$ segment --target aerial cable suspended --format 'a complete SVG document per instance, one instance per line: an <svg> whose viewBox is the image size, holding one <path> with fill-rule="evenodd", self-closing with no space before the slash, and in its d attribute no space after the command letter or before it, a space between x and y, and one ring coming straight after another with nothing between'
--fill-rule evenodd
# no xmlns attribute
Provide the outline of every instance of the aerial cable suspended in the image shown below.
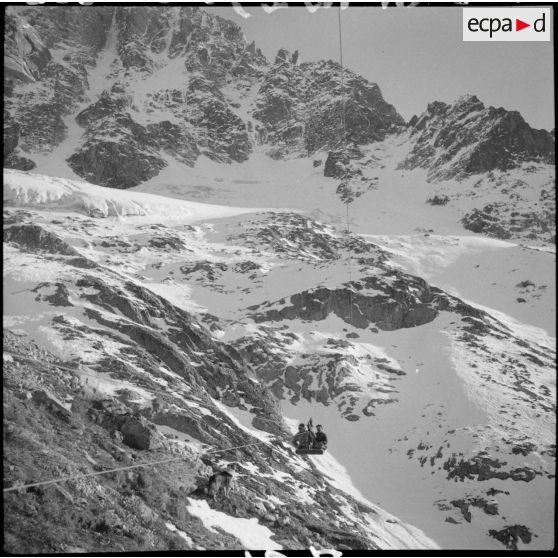
<svg viewBox="0 0 558 558"><path fill-rule="evenodd" d="M346 118L346 105L345 94L344 75L343 52L342 30L341 17L341 3L338 8L338 27L339 41L340 59L341 81L342 109L342 146L344 159L347 155L347 141ZM346 209L346 218L347 222L346 231L348 241L350 241L350 235L351 231L350 224L350 219L349 204L352 200L351 189L348 181L346 181L345 201ZM349 314L348 319L351 324L353 318L352 309L353 304L352 295L352 258L350 246L349 247L348 267L349 277Z"/></svg>

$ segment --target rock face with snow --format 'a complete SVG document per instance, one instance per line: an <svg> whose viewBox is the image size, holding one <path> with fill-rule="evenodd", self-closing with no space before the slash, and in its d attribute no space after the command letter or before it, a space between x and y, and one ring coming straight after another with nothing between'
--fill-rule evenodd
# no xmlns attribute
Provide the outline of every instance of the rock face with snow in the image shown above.
<svg viewBox="0 0 558 558"><path fill-rule="evenodd" d="M470 95L450 104L434 102L407 125L375 84L331 61L305 62L284 47L269 62L236 24L193 6L93 6L10 6L6 12L4 146L4 283L7 294L4 325L6 486L175 458L150 472L147 468L6 494L5 546L9 552L70 552L254 548L419 549L440 546L448 548L547 550L553 547L552 532L555 448L554 244L555 240L554 133L532 129L518 113L486 106ZM326 425L331 447L323 458L294 456L289 440L294 425L311 417ZM211 472L235 463L239 487L229 498L208 499L203 489Z"/></svg>
<svg viewBox="0 0 558 558"><path fill-rule="evenodd" d="M59 167L63 175L114 188L129 188L146 183L172 165L181 165L184 173L205 157L221 163L245 162L261 151L276 160L314 156L325 157L324 176L339 179L335 192L345 204L375 190L378 182L368 172L383 162L368 158L368 153L387 142L404 141L404 149L398 151L398 170L425 169L434 189L447 186L448 209L463 195L463 187L454 184L474 176L488 184L500 180L489 173L512 173L502 184L502 209L490 224L483 198L461 215L465 228L501 238L521 238L531 235L550 242L555 233L551 200L536 206L531 199L525 212L511 191L519 168L537 165L533 178L546 173L554 158L554 135L544 130L533 130L517 112L486 106L474 96L465 95L452 104L432 101L422 115L413 117L407 125L394 107L384 99L379 87L333 61L299 62L299 53L280 48L273 61L268 61L254 43L247 43L239 25L195 7L120 6L62 7L13 6L7 11L5 49L4 167L25 170ZM473 190L465 195L478 198ZM511 213L527 214L519 219Z"/></svg>
<svg viewBox="0 0 558 558"><path fill-rule="evenodd" d="M28 211L10 206L4 238L13 265L4 278L10 289L20 281L31 285L20 308L23 322L34 321L50 341L42 345L10 328L4 331L4 418L7 485L14 486L44 479L133 466L121 476L95 476L72 482L6 494L6 548L30 551L82 552L96 550L259 548L363 548L432 547L436 545L419 531L402 523L358 494L329 457L326 465L296 456L289 447L290 431L280 414L277 400L243 351L213 335L206 322L219 332L226 326L216 317L184 310L180 297L169 300L164 278L161 291L145 277L127 274L112 258L132 263L140 250L154 271L160 263L180 266L201 233L200 226L156 224L159 216L130 218L126 233L115 239L112 221L80 212L57 213L56 219L39 208L40 192L53 203L47 176L38 182L33 195L23 176L12 171L5 176L7 182L25 189L35 209ZM232 496L206 500L204 489L212 469L234 463L239 476ZM38 272L36 278L18 275L24 260ZM95 261L89 268L72 265L77 256ZM168 460L169 464L137 469L133 465ZM209 517L219 517L219 533L208 524ZM244 278L247 266L237 266L235 273ZM76 187L85 195L89 186L83 184ZM249 517L250 529L240 528ZM40 451L41 459L29 458ZM213 208L215 218L223 213Z"/></svg>
<svg viewBox="0 0 558 558"><path fill-rule="evenodd" d="M265 142L274 146L267 152L274 157L282 157L294 152L299 155L337 147L345 140L363 144L384 139L387 134L395 131L405 122L392 105L384 100L378 86L347 70L332 61L324 62L297 64L289 53L282 50L278 54L274 64L265 75L256 97L253 117L259 121L258 132Z"/></svg>
<svg viewBox="0 0 558 558"><path fill-rule="evenodd" d="M231 81L238 90L250 87L266 62L260 51L247 44L237 26L221 18L210 16L196 7L162 9L158 7L121 8L93 7L87 10L87 17L80 19L81 8L50 7L45 9L13 8L10 13L6 63L7 104L10 116L19 126L19 147L26 152L52 152L68 135L68 126L80 125L81 136L67 160L68 165L80 176L96 183L118 188L128 188L155 176L165 165L165 153L191 166L200 152L220 161L243 161L251 151L251 143L246 123L236 113L235 105L221 91ZM104 69L111 77L110 85L98 83L97 69ZM16 163L8 161L8 166L19 168ZM31 44L29 53L22 44ZM139 81L148 85L137 87Z"/></svg>
<svg viewBox="0 0 558 558"><path fill-rule="evenodd" d="M465 95L451 105L440 102L432 102L421 116L413 117L409 123L410 133L415 142L412 151L401 164L401 168L427 168L430 180L447 179L485 173L496 169L505 170L516 167L522 162L537 162L552 163L555 151L554 139L550 133L545 130L535 130L528 125L518 112L501 108L487 107L474 95Z"/></svg>
<svg viewBox="0 0 558 558"><path fill-rule="evenodd" d="M67 162L77 175L96 183L124 189L145 181L165 167L163 152L192 166L200 153L221 162L244 161L251 153L254 143L266 143L270 156L300 155L338 146L343 134L343 111L348 140L363 143L380 140L405 123L392 106L384 101L378 86L345 69L343 89L340 66L330 61L297 65L298 55L280 51L274 64L270 64L255 46L246 42L238 25L194 7L175 8L145 7L123 8L92 7L80 27L76 20L80 9L52 9L14 8L10 13L11 30L8 39L7 71L16 66L22 70L5 72L11 93L8 97L11 117L21 126L20 142L22 150L49 152L67 137L66 116L82 128L82 137ZM113 86L99 89L93 63L97 55ZM20 45L25 42L22 29L36 41L28 54ZM44 119L41 133L31 127L31 120ZM30 80L38 84L27 94L19 93ZM97 100L86 93L93 88L101 95ZM83 108L76 116L73 111L80 102ZM247 101L253 105L248 113L243 107ZM257 90L254 100L247 96Z"/></svg>
<svg viewBox="0 0 558 558"><path fill-rule="evenodd" d="M391 254L366 239L290 211L245 214L248 210L205 205L162 198L7 170L4 242L4 284L10 295L5 313L5 449L8 486L143 463L177 458L156 470L132 470L120 477L98 476L67 484L6 494L6 543L11 549L71 551L250 547L239 521L250 517L266 548L402 549L431 547L435 544L407 522L424 524L438 544L465 547L472 541L480 548L548 548L552 503L539 495L551 494L554 481L554 349L552 341L533 328L523 328L503 314L468 303L393 263ZM306 421L308 414L326 425L331 444L326 456L308 459L295 456L289 446L290 426L284 415ZM205 500L204 486L212 471L235 462L238 472L238 488L229 499ZM360 481L371 497L390 501L413 519L403 523L357 493L333 455L342 457L354 476L363 469L376 482ZM516 286L524 301L542 292L532 280ZM405 472L396 482L380 475L391 468ZM410 505L407 488L420 484L423 488ZM215 532L209 522L218 516L225 531ZM29 460L29 446L45 458ZM347 275L348 257L352 259L352 281ZM22 529L38 521L42 529ZM399 499L395 484L406 487ZM76 544L76 529L84 530Z"/></svg>
<svg viewBox="0 0 558 558"><path fill-rule="evenodd" d="M87 98L85 94L91 85L88 81L88 72L95 64L97 55L104 43L111 18L110 9L96 8L83 12L80 7L53 6L36 9L25 7L8 9L6 16L7 20L5 67L5 109L19 127L18 151L29 153L48 152L66 137L67 127L64 118L75 110ZM22 168L13 164L8 166ZM58 48L63 43L63 49Z"/></svg>
<svg viewBox="0 0 558 558"><path fill-rule="evenodd" d="M24 82L33 82L40 78L41 72L46 66L51 59L51 55L48 49L43 43L34 28L29 25L24 19L13 13L9 13L6 18L5 37L6 50L5 55L5 71L7 75L14 79Z"/></svg>

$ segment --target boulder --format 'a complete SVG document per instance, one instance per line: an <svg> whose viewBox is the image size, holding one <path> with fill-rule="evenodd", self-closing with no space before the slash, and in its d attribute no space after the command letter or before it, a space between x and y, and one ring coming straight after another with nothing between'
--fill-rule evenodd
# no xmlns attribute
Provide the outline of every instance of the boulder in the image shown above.
<svg viewBox="0 0 558 558"><path fill-rule="evenodd" d="M124 421L119 430L122 434L124 444L132 448L142 450L146 450L158 448L162 446L162 440L155 426L142 417L129 417Z"/></svg>
<svg viewBox="0 0 558 558"><path fill-rule="evenodd" d="M31 170L36 167L36 163L30 159L26 157L21 157L12 153L4 158L4 168L14 169L18 170L27 171Z"/></svg>
<svg viewBox="0 0 558 558"><path fill-rule="evenodd" d="M115 188L124 189L133 187L157 175L167 165L160 157L148 154L144 148L138 144L132 143L122 143L101 140L97 141L92 139L78 152L74 154L67 159L68 164L79 176L93 183Z"/></svg>
<svg viewBox="0 0 558 558"><path fill-rule="evenodd" d="M53 413L65 418L70 417L72 413L68 407L50 391L46 389L37 390L33 392L32 397L33 401L48 408Z"/></svg>

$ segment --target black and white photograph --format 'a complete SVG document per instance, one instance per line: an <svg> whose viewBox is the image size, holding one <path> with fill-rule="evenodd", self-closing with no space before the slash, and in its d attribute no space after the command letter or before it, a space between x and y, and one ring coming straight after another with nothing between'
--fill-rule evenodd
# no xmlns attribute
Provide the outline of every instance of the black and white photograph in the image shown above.
<svg viewBox="0 0 558 558"><path fill-rule="evenodd" d="M554 6L550 3L322 2L10 2L4 3L3 198L3 553L10 555L129 555L340 556L405 550L409 555L455 553L488 556L514 551L549 553L555 549L556 349L556 271Z"/></svg>

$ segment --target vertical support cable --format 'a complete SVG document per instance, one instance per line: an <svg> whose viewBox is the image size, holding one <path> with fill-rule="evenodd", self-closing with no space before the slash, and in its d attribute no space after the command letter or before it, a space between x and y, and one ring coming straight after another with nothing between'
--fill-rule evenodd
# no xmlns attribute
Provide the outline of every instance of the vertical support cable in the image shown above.
<svg viewBox="0 0 558 558"><path fill-rule="evenodd" d="M338 10L338 26L339 40L340 56L341 78L342 107L342 121L343 133L342 142L344 147L346 147L346 129L345 106L345 99L344 76L343 51L342 38L341 13L341 5L339 5Z"/></svg>
<svg viewBox="0 0 558 558"><path fill-rule="evenodd" d="M338 5L338 25L339 41L340 57L341 79L342 109L342 120L343 136L342 138L343 154L345 157L347 153L346 114L346 105L344 79L343 48L342 36L341 13L341 4ZM351 249L349 245L349 256L348 260L349 276L349 314L350 322L352 322L352 308L353 304L352 299L352 262ZM350 219L349 208L351 189L347 180L346 187L346 208L347 230L346 228L348 242L350 240Z"/></svg>

